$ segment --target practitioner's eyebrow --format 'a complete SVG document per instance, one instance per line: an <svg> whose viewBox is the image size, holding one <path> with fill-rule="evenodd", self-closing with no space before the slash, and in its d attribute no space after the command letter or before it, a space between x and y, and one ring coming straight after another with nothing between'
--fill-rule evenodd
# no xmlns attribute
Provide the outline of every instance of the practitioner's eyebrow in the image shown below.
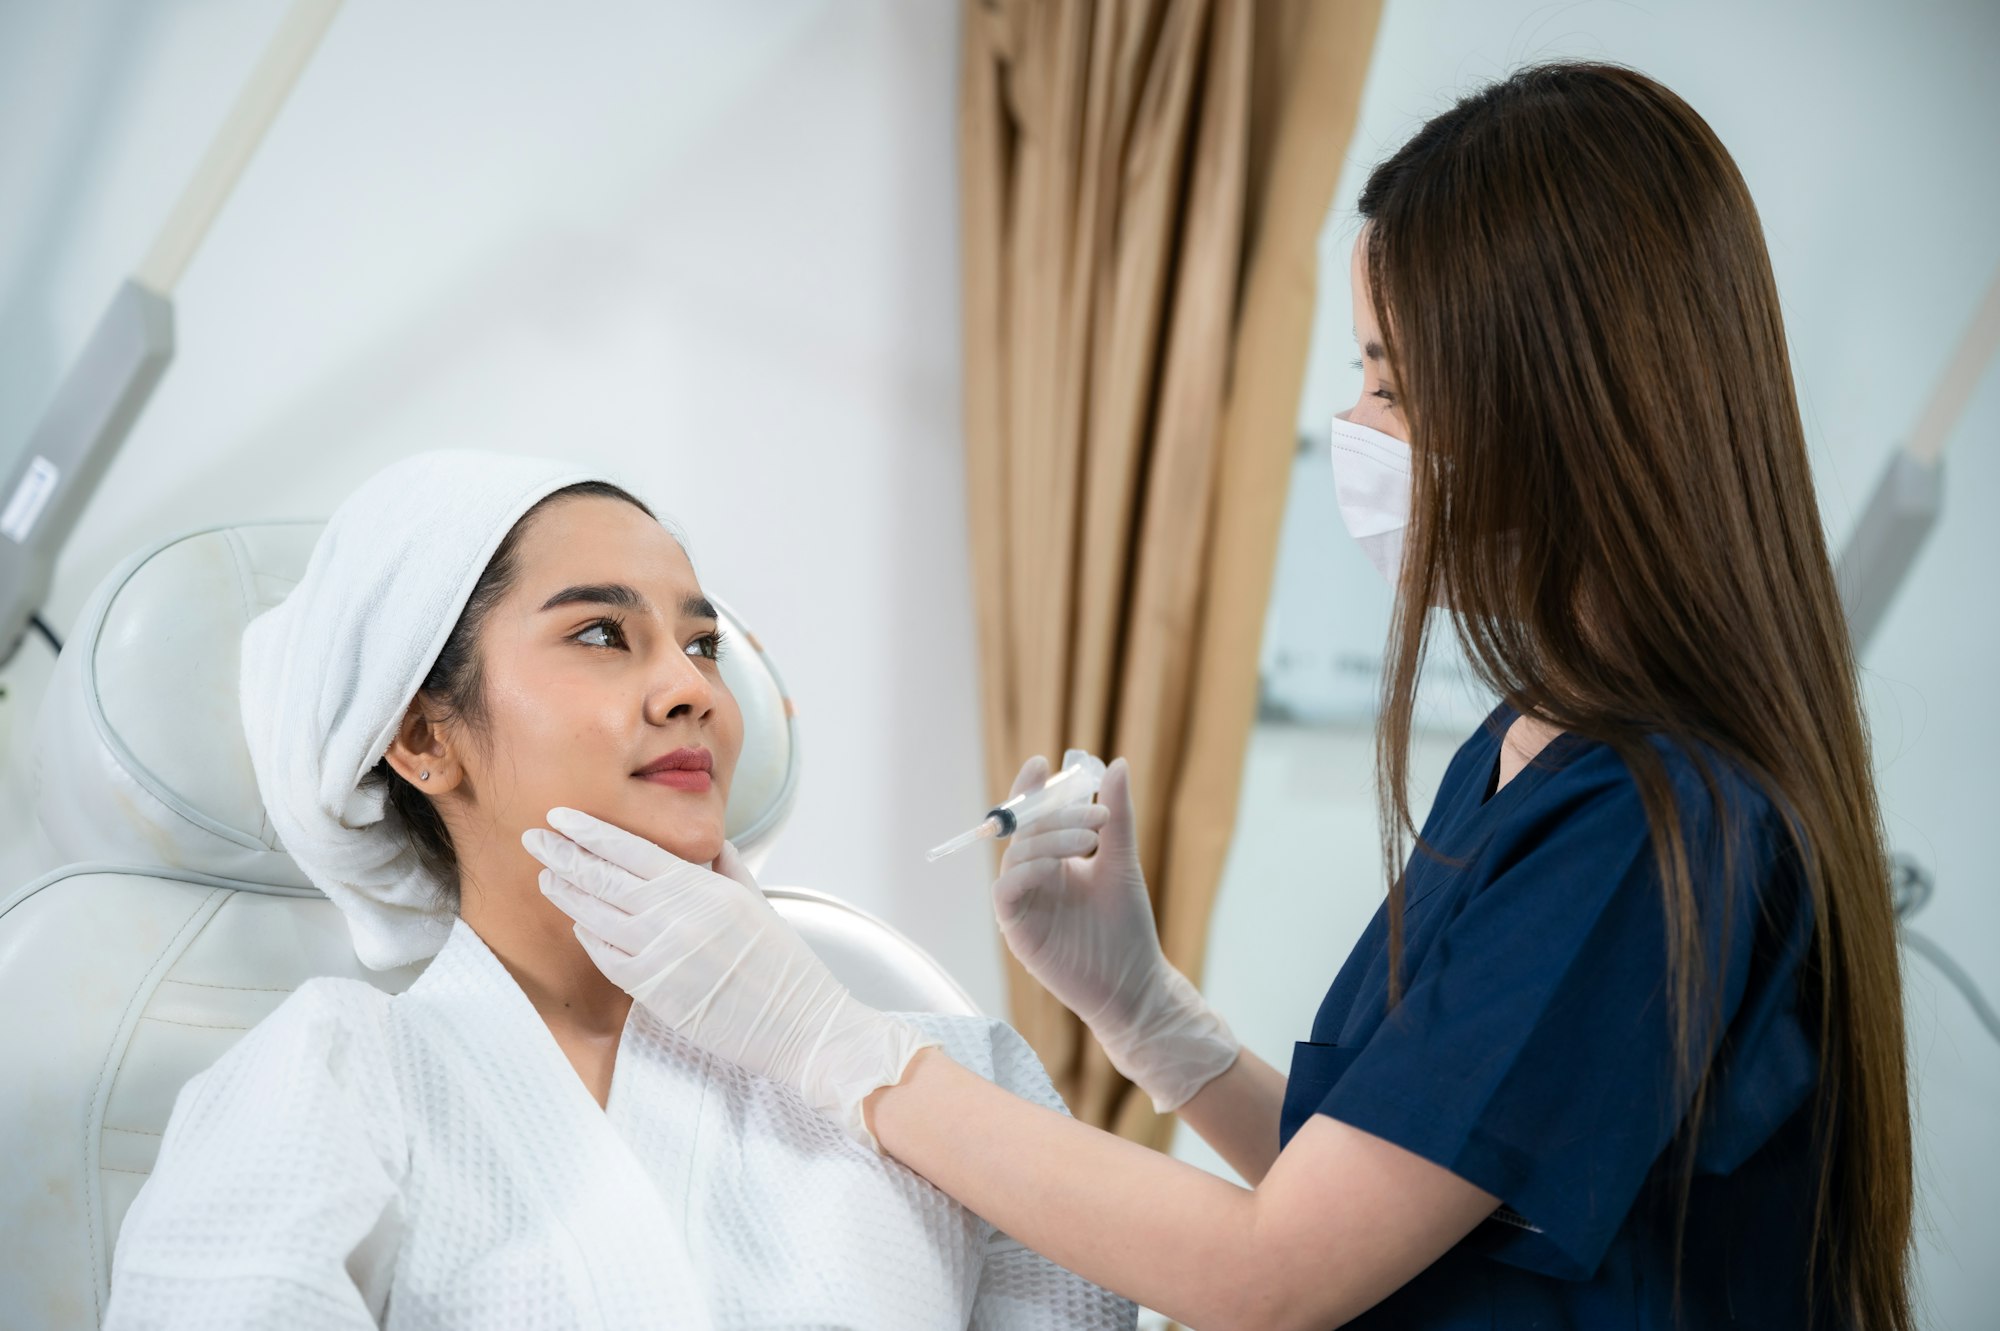
<svg viewBox="0 0 2000 1331"><path fill-rule="evenodd" d="M683 618L714 621L719 620L719 615L715 607L703 594L690 594L683 599L680 606L680 613Z"/></svg>

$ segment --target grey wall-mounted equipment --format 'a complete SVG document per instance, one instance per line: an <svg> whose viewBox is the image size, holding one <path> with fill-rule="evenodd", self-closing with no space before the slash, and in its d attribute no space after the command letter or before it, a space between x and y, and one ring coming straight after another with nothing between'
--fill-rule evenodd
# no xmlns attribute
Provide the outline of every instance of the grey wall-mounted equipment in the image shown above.
<svg viewBox="0 0 2000 1331"><path fill-rule="evenodd" d="M1940 514L1943 500L1943 448L2000 343L2000 270L1996 272L1906 446L1893 455L1856 522L1836 564L1837 581L1856 655L1862 652L1877 631Z"/></svg>
<svg viewBox="0 0 2000 1331"><path fill-rule="evenodd" d="M172 293L180 277L339 8L340 0L296 0L277 30L144 261L121 286L29 438L0 495L0 666L11 660L48 593L58 557L95 490L164 373L174 351Z"/></svg>

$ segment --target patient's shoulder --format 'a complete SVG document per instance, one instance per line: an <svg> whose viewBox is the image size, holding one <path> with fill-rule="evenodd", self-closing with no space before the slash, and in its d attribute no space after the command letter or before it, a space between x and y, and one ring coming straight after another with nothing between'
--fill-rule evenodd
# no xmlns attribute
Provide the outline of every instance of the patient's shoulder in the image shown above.
<svg viewBox="0 0 2000 1331"><path fill-rule="evenodd" d="M245 1035L244 1045L254 1039L261 1045L319 1048L351 1045L357 1041L381 1042L387 1029L393 997L362 980L343 977L321 976L306 979Z"/></svg>
<svg viewBox="0 0 2000 1331"><path fill-rule="evenodd" d="M385 1025L396 995L379 990L365 979L351 979L345 975L314 975L290 991L272 1012L272 1018L285 1009L295 1009L305 1021L336 1021L350 1025Z"/></svg>
<svg viewBox="0 0 2000 1331"><path fill-rule="evenodd" d="M154 1177L168 1190L232 1187L235 1182L284 1178L303 1186L315 1179L355 1178L364 1170L394 1172L406 1151L403 1095L389 1037L390 996L357 979L317 978L304 982L217 1059L179 1087L163 1138Z"/></svg>
<svg viewBox="0 0 2000 1331"><path fill-rule="evenodd" d="M359 1020L379 1023L385 1020L394 996L363 980L339 976L315 976L305 980L288 995L277 1011L292 1007L301 1012L326 1015L338 1020Z"/></svg>
<svg viewBox="0 0 2000 1331"><path fill-rule="evenodd" d="M900 1017L941 1042L945 1052L962 1065L1028 1100L1067 1112L1039 1058L1023 1037L1007 1023L995 1018L928 1013L900 1013Z"/></svg>
<svg viewBox="0 0 2000 1331"><path fill-rule="evenodd" d="M302 1094L333 1093L359 1081L370 1099L388 1088L392 1078L387 1059L387 1033L392 997L361 980L338 977L313 977L303 982L183 1088L182 1096L211 1098L257 1096L282 1086L292 1099Z"/></svg>
<svg viewBox="0 0 2000 1331"><path fill-rule="evenodd" d="M401 1185L409 1157L408 1127L383 1036L388 998L358 980L314 979L301 985L178 1091L151 1173L118 1233L117 1260L122 1279L141 1269L151 1276L191 1280L236 1278L253 1268L280 1280L302 1271L341 1270L340 1262Z"/></svg>

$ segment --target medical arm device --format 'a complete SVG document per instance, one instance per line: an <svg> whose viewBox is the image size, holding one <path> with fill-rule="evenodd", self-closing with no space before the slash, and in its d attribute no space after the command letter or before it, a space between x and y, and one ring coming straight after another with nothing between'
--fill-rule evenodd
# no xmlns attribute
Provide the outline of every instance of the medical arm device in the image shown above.
<svg viewBox="0 0 2000 1331"><path fill-rule="evenodd" d="M1942 457L1945 444L2000 343L2000 269L1996 273L1905 447L1894 454L1862 511L1836 564L1837 581L1857 657L1866 648L1898 593L1942 508Z"/></svg>
<svg viewBox="0 0 2000 1331"><path fill-rule="evenodd" d="M0 666L13 658L48 593L56 560L88 501L164 373L174 351L172 292L339 7L340 0L295 0L147 255L120 287L60 385L0 494Z"/></svg>
<svg viewBox="0 0 2000 1331"><path fill-rule="evenodd" d="M1861 514L1836 565L1837 582L1857 659L1877 631L1942 509L1942 450L2000 343L2000 269L1996 272L1905 447L1894 454ZM1934 886L1930 872L1905 853L1891 855L1893 902L1902 943L1931 963L1964 996L1980 1025L2000 1043L2000 1014L1985 998L1969 974L1943 947L1907 923L1929 900Z"/></svg>

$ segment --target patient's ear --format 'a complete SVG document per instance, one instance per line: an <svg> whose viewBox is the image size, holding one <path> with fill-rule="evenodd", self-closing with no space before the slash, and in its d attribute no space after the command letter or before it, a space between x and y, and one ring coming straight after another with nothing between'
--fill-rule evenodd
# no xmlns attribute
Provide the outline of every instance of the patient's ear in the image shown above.
<svg viewBox="0 0 2000 1331"><path fill-rule="evenodd" d="M421 696L413 700L385 756L390 765L406 780L423 792L435 796L454 789L463 779L463 771L457 760L448 725L430 714Z"/></svg>

